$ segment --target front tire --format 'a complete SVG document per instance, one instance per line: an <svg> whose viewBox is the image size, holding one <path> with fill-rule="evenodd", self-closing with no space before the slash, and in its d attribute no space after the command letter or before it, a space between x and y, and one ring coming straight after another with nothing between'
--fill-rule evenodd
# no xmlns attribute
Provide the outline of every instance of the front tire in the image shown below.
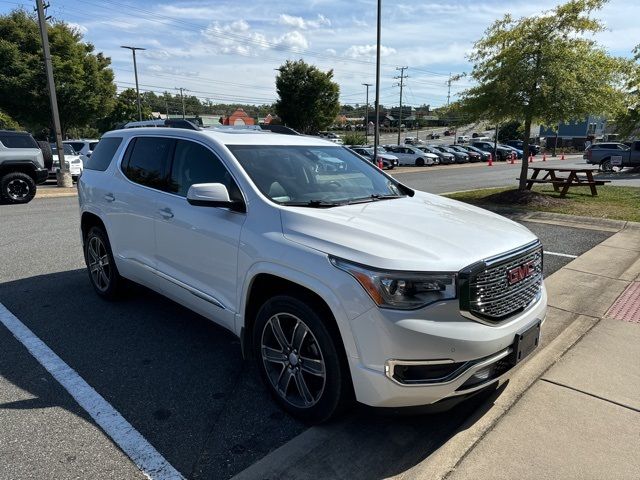
<svg viewBox="0 0 640 480"><path fill-rule="evenodd" d="M425 165L425 162L423 158L419 158L415 161L415 165L419 167L421 167Z"/></svg>
<svg viewBox="0 0 640 480"><path fill-rule="evenodd" d="M120 296L124 280L119 274L117 268L106 232L100 227L95 226L90 229L84 241L84 253L87 269L92 286L98 295L103 298L109 300L115 300Z"/></svg>
<svg viewBox="0 0 640 480"><path fill-rule="evenodd" d="M326 320L319 316L320 310L297 298L285 295L270 298L259 310L253 330L253 352L263 381L279 405L290 414L307 422L316 423L324 422L339 412L346 404L349 376L341 362L339 352L333 337L325 324Z"/></svg>
<svg viewBox="0 0 640 480"><path fill-rule="evenodd" d="M32 177L22 172L14 172L4 175L0 180L0 199L7 203L14 204L25 204L30 202L36 195L36 184Z"/></svg>

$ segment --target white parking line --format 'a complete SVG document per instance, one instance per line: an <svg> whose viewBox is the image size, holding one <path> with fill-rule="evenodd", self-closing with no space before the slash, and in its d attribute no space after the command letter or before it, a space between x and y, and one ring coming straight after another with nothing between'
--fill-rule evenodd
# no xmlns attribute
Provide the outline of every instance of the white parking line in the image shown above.
<svg viewBox="0 0 640 480"><path fill-rule="evenodd" d="M135 464L147 478L154 480L183 480L184 478L149 442L98 393L0 302L0 321L28 350L35 359L57 380L104 431Z"/></svg>
<svg viewBox="0 0 640 480"><path fill-rule="evenodd" d="M576 257L577 259L577 255L573 255L569 254L559 253L547 251L544 251L544 254L547 255L557 256L575 259Z"/></svg>

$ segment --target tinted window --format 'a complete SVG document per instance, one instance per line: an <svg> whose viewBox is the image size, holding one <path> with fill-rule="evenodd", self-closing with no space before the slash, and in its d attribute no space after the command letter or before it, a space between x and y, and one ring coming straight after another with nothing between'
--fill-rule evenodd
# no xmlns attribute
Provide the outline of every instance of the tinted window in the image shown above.
<svg viewBox="0 0 640 480"><path fill-rule="evenodd" d="M227 187L231 199L242 199L238 188L225 167L212 151L198 143L182 140L177 140L170 176L168 191L185 197L191 185L203 183L222 183Z"/></svg>
<svg viewBox="0 0 640 480"><path fill-rule="evenodd" d="M24 134L0 134L0 141L5 147L10 148L39 148L37 143L35 141L30 135Z"/></svg>
<svg viewBox="0 0 640 480"><path fill-rule="evenodd" d="M129 148L127 154L128 159L123 167L124 174L131 180L142 185L158 189L165 189L167 184L167 176L170 156L175 142L173 139L156 137L137 137ZM91 160L100 148L101 141L91 157Z"/></svg>
<svg viewBox="0 0 640 480"><path fill-rule="evenodd" d="M91 170L105 171L110 164L116 152L122 141L122 137L108 137L101 140L98 144L92 156L88 159L84 159L84 168Z"/></svg>
<svg viewBox="0 0 640 480"><path fill-rule="evenodd" d="M77 152L78 152L83 148L84 144L83 142L69 142L71 143L67 143Z"/></svg>
<svg viewBox="0 0 640 480"><path fill-rule="evenodd" d="M90 150L94 150L96 147L98 143L99 142L93 142L89 143L89 148Z"/></svg>

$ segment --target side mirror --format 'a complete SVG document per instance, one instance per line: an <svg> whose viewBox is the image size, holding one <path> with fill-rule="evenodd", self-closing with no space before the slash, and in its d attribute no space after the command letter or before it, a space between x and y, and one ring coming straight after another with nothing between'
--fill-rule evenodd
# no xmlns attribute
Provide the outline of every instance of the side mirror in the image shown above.
<svg viewBox="0 0 640 480"><path fill-rule="evenodd" d="M190 204L195 206L228 208L235 211L246 212L246 208L243 201L232 201L229 196L226 186L220 183L206 183L202 184L192 184L187 193L187 200Z"/></svg>

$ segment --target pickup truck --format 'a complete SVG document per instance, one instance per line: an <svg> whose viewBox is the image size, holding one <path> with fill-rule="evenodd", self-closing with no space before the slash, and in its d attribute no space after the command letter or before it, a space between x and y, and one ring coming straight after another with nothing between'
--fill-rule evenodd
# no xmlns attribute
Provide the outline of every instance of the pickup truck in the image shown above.
<svg viewBox="0 0 640 480"><path fill-rule="evenodd" d="M620 168L627 167L636 167L640 166L640 141L634 141L631 146L621 143L596 143L589 146L584 152L583 157L587 163L592 164L599 165L602 171L612 171L615 166Z"/></svg>

